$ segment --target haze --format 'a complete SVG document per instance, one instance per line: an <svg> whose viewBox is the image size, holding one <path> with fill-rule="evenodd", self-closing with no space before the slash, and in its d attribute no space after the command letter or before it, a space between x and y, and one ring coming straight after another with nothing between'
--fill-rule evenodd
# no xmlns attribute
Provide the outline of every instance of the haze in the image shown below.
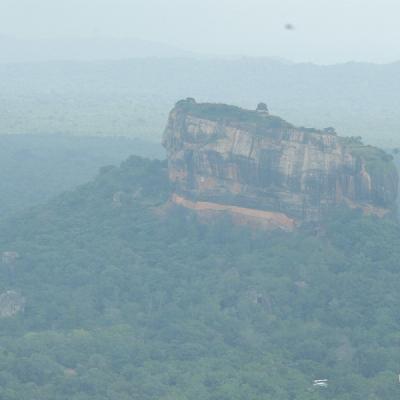
<svg viewBox="0 0 400 400"><path fill-rule="evenodd" d="M171 47L205 55L240 55L285 58L293 61L310 62L326 64L353 61L361 61L381 63L400 60L400 51L397 41L400 6L397 0L350 0L346 1L318 0L201 0L145 0L68 0L1 0L0 5L0 32L2 36L30 39L44 39L109 38L139 39L164 43ZM295 29L285 29L285 24L292 24ZM105 49L103 59L108 57Z"/></svg>

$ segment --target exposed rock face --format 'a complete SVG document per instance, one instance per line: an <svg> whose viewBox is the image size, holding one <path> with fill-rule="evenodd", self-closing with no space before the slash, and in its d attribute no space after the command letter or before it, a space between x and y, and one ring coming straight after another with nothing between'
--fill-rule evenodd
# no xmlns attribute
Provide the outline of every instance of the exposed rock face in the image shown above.
<svg viewBox="0 0 400 400"><path fill-rule="evenodd" d="M259 210L277 214L278 221L287 218L285 228L291 229L288 221L318 221L326 208L340 203L382 216L389 212L394 206L397 194L398 176L390 156L378 149L362 145L357 138L346 139L338 137L332 128L323 131L296 127L277 117L262 113L219 104L198 104L192 99L178 102L171 112L164 136L163 143L167 150L169 166L169 176L175 187L174 200L187 207L200 210L205 205L216 204L220 211L232 211L232 205L239 214L241 209Z"/></svg>

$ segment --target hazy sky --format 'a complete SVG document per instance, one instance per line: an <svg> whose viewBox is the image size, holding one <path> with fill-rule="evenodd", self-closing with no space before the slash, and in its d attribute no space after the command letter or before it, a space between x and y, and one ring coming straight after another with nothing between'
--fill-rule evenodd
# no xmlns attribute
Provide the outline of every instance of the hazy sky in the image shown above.
<svg viewBox="0 0 400 400"><path fill-rule="evenodd" d="M192 51L213 54L225 54L281 57L297 61L312 61L322 63L330 63L354 60L361 61L387 62L400 60L400 21L400 0L0 0L0 34L24 37L97 36L138 38L167 43ZM283 29L286 23L294 24L295 30Z"/></svg>

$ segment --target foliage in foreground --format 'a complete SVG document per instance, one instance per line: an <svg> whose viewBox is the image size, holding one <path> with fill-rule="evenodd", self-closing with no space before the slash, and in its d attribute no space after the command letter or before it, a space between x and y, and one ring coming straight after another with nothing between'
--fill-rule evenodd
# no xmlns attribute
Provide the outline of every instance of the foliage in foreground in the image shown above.
<svg viewBox="0 0 400 400"><path fill-rule="evenodd" d="M394 222L365 218L354 212L337 211L328 220L323 234L317 237L304 231L292 234L249 232L235 228L226 219L207 226L198 223L194 217L177 209L166 217L163 206L169 195L164 162L131 158L119 167L104 167L95 181L50 202L2 223L0 227L0 250L19 252L20 258L12 264L3 264L0 270L0 290L18 290L27 300L25 311L12 318L0 320L0 400L196 399L200 400L249 399L255 400L322 399L353 400L392 400L400 396L397 374L400 369L400 270L400 229ZM312 388L312 380L329 378L328 389Z"/></svg>

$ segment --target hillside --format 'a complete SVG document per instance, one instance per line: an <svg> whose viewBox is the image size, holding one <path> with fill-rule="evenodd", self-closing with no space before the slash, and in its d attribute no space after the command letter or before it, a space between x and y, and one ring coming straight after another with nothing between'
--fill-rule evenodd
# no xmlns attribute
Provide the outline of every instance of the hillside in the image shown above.
<svg viewBox="0 0 400 400"><path fill-rule="evenodd" d="M160 145L138 139L122 137L75 137L59 135L0 135L0 219L11 213L17 212L48 201L52 197L86 182L94 178L101 166L112 164L118 164L131 154L153 158L164 158L164 152Z"/></svg>
<svg viewBox="0 0 400 400"><path fill-rule="evenodd" d="M400 90L400 63L381 65L353 63L329 66L287 63L267 59L247 58L222 59L196 58L149 58L117 61L77 62L62 62L27 64L0 64L0 133L52 134L59 133L79 135L136 135L158 142L169 111L178 99L193 96L199 101L230 103L249 108L261 101L267 102L272 112L295 124L323 128L333 126L341 136L362 136L366 143L391 148L400 146L398 135L400 121L397 108Z"/></svg>
<svg viewBox="0 0 400 400"><path fill-rule="evenodd" d="M399 341L400 273L398 263L400 256L400 229L396 221L361 216L357 211L331 210L318 237L305 230L289 233L268 233L234 228L228 218L206 225L198 223L194 215L179 208L168 209L165 204L170 195L166 163L131 157L119 167L105 167L94 181L0 224L0 247L3 257L0 275L0 398L6 400L40 400L183 399L273 399L392 400L400 396L398 380L400 358ZM18 300L20 310L14 317L4 317L10 302ZM330 379L328 388L312 387L313 379Z"/></svg>

